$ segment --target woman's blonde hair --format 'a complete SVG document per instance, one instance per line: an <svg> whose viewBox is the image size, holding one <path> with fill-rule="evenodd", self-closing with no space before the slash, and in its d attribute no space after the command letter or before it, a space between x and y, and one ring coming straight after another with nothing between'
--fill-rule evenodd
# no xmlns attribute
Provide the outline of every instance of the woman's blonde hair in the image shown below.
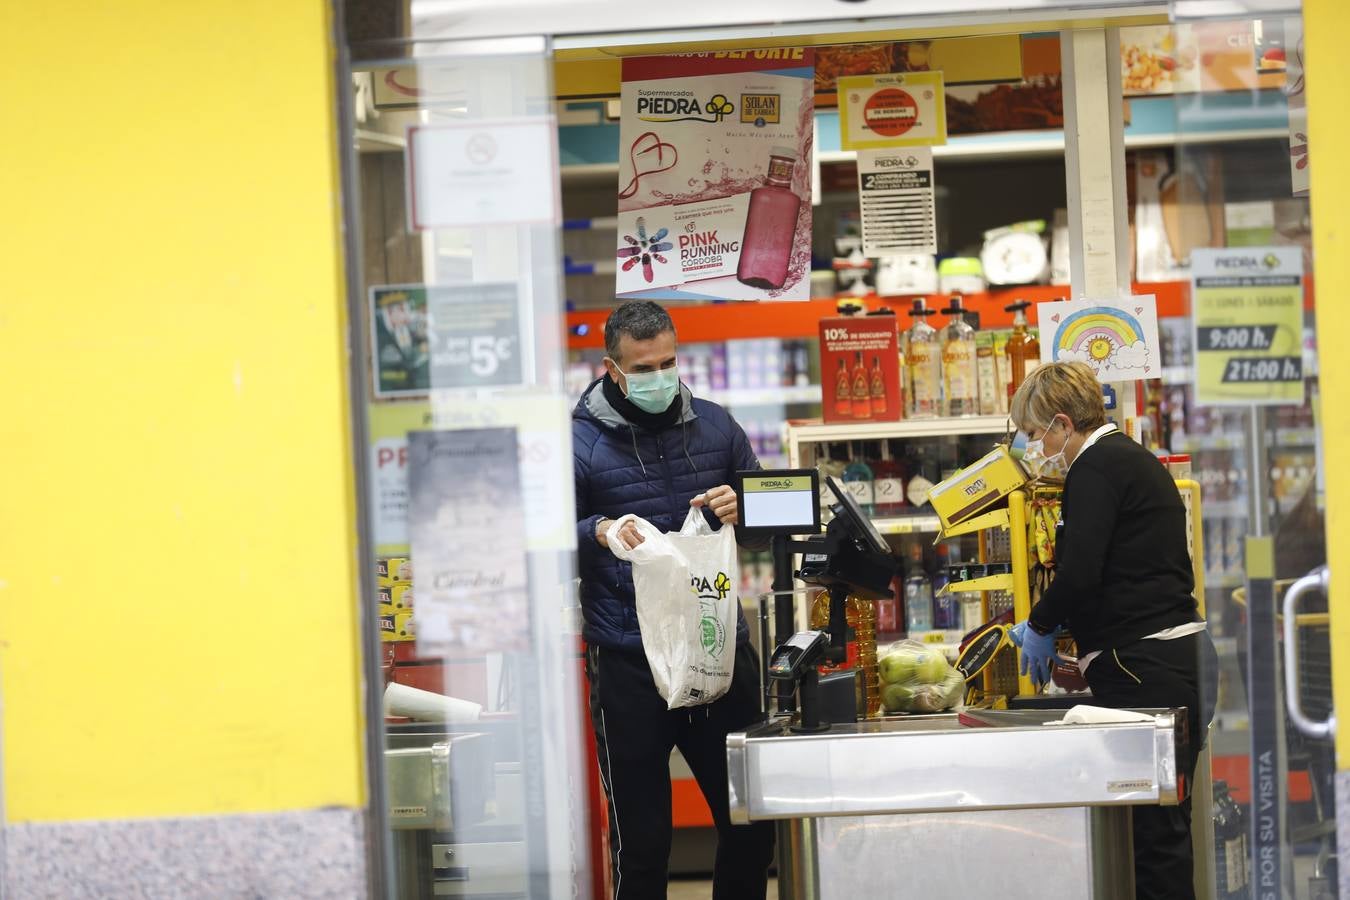
<svg viewBox="0 0 1350 900"><path fill-rule="evenodd" d="M1048 426L1055 416L1061 414L1067 415L1077 432L1094 430L1107 422L1102 387L1091 367L1081 362L1061 362L1038 366L1027 375L1010 402L1010 416L1015 426L1029 434Z"/></svg>

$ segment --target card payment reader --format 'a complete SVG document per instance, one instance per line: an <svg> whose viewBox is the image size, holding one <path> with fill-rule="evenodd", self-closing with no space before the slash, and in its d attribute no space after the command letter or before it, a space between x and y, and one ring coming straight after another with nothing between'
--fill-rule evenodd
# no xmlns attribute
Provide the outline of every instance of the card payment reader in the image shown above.
<svg viewBox="0 0 1350 900"><path fill-rule="evenodd" d="M775 593L791 590L791 554L801 553L804 561L795 576L830 591L830 615L827 630L792 633L791 603L779 603L776 612L778 644L767 665L768 677L785 688L779 694L780 712L792 712L792 684L798 685L802 721L794 730L817 732L828 728L820 716L820 679L817 667L821 662L842 663L846 653L845 602L849 592L869 600L890 597L890 583L894 573L894 560L884 539L841 483L831 476L827 482L836 499L833 518L822 535L819 531L817 474L814 470L788 470L777 472L737 472L735 486L741 503L743 526L774 535ZM839 721L838 710L826 720ZM805 533L805 539L791 538Z"/></svg>

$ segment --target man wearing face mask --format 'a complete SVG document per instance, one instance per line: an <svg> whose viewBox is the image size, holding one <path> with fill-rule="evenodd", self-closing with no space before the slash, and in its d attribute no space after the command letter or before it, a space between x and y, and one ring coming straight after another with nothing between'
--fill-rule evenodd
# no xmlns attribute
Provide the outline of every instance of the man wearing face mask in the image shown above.
<svg viewBox="0 0 1350 900"><path fill-rule="evenodd" d="M1177 761L1189 789L1197 754L1203 747L1216 699L1217 660L1214 647L1197 612L1184 506L1172 477L1155 456L1106 420L1101 386L1090 366L1078 362L1042 365L1028 375L1009 405L1012 421L1028 438L1025 460L1033 471L1065 470L1061 527L1057 529L1055 577L1025 621L1016 625L1011 636L1022 652L1022 671L1039 683L1048 682L1055 653L1055 631L1066 625L1077 644L1080 667L1093 693L1092 704L1113 708L1187 708L1191 751ZM1132 810L1137 898L1194 898L1189 796L1178 806L1134 806Z"/></svg>
<svg viewBox="0 0 1350 900"><path fill-rule="evenodd" d="M631 566L609 552L609 525L626 514L635 514L667 532L679 530L691 506L701 508L714 528L738 526L737 497L729 484L735 471L760 468L743 430L722 407L695 397L677 378L675 326L663 307L650 301L629 301L616 308L605 323L606 375L590 385L573 411L574 469L582 605L592 719L602 780L608 797L612 873L616 900L665 898L672 836L670 754L678 746L711 809L718 834L713 896L717 900L764 898L774 839L772 823L733 826L729 818L725 736L752 724L759 716L759 670L744 617L739 614L733 681L728 693L707 706L668 710L653 681L643 650L636 612ZM627 526L613 537L632 547L644 539Z"/></svg>

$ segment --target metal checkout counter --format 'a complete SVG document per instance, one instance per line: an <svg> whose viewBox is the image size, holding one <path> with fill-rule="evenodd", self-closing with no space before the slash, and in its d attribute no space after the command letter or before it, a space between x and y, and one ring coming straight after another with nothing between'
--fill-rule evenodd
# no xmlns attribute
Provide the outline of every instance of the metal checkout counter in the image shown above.
<svg viewBox="0 0 1350 900"><path fill-rule="evenodd" d="M820 678L818 664L843 658L844 596L887 597L894 564L885 541L842 486L830 478L837 504L825 534L820 533L818 477L813 470L737 473L743 527L774 535L776 640L766 671L777 690L778 714L758 726L727 737L732 821L779 820L779 897L806 900L894 896L936 898L997 894L1000 900L1130 900L1134 893L1129 805L1178 803L1184 796L1175 761L1188 747L1186 716L1179 710L1148 711L1131 722L1047 725L1063 717L1063 710L976 711L857 720L852 671ZM832 590L830 627L823 631L793 632L792 577ZM803 554L799 572L790 569L793 553Z"/></svg>

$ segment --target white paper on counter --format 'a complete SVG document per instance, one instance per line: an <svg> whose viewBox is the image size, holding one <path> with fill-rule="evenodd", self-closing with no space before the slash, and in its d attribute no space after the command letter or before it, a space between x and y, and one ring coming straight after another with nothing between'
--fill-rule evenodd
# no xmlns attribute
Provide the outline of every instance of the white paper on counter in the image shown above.
<svg viewBox="0 0 1350 900"><path fill-rule="evenodd" d="M419 689L394 682L388 685L384 694L384 715L389 716L402 716L416 720L454 723L478 721L483 707L478 703Z"/></svg>
<svg viewBox="0 0 1350 900"><path fill-rule="evenodd" d="M1061 720L1042 723L1048 725L1105 724L1143 722L1150 722L1154 720L1154 715L1127 710L1113 709L1081 704L1071 708Z"/></svg>

